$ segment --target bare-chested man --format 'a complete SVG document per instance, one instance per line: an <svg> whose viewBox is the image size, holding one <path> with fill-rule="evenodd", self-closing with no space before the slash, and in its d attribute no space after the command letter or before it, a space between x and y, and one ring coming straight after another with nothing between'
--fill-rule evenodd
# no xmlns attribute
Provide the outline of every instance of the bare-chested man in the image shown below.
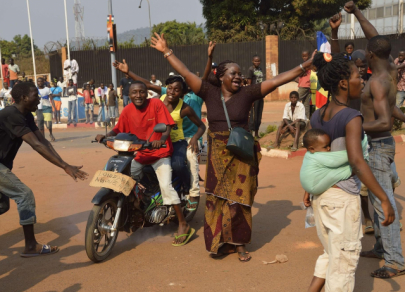
<svg viewBox="0 0 405 292"><path fill-rule="evenodd" d="M395 220L390 226L383 226L379 224L385 219L381 204L377 197L369 191L369 196L374 208L374 224L376 243L373 250L361 253L361 256L380 259L384 259L385 263L383 267L373 272L371 276L379 278L389 278L405 274L405 264L401 245L399 220L391 183L392 172L389 165L394 161L395 149L395 142L390 132L392 127L392 115L395 109L397 86L397 67L390 62L391 45L388 38L379 35L375 28L363 15L351 0L344 6L345 12L354 14L361 26L366 37L369 41L365 50L367 62L373 73L365 86L361 99L361 109L364 119L363 127L367 134L371 137L369 155L369 164L372 171L377 180L386 193L395 211Z"/></svg>

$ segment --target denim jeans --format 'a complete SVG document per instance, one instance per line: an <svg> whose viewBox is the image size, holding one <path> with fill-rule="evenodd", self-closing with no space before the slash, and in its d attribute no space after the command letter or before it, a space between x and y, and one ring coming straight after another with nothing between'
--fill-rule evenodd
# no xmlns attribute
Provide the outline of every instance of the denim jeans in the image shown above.
<svg viewBox="0 0 405 292"><path fill-rule="evenodd" d="M77 113L76 108L77 100L72 100L74 101L68 101L68 123L77 123ZM72 116L73 114L73 118L72 120Z"/></svg>
<svg viewBox="0 0 405 292"><path fill-rule="evenodd" d="M129 103L129 96L123 95L123 106L126 107Z"/></svg>
<svg viewBox="0 0 405 292"><path fill-rule="evenodd" d="M182 181L184 193L189 195L190 189L190 182L191 178L190 176L190 172L187 166L187 148L188 144L186 140L181 140L173 143L173 152L171 162L172 168L175 175Z"/></svg>
<svg viewBox="0 0 405 292"><path fill-rule="evenodd" d="M388 138L377 141L371 141L371 146L369 150L369 165L376 179L383 189L387 196L395 212L395 220L390 226L383 226L379 223L386 219L385 218L381 204L381 202L369 189L369 197L375 211L374 214L374 230L376 241L373 252L379 256L383 256L385 261L385 266L395 269L402 270L405 268L404 258L402 252L400 233L400 226L398 213L394 197L392 185L392 179L393 173L391 169L391 164L394 160L395 152L395 142L393 137Z"/></svg>
<svg viewBox="0 0 405 292"><path fill-rule="evenodd" d="M0 163L0 188L1 196L5 195L7 197L14 200L16 202L20 220L20 225L30 225L36 223L35 204L35 200L34 195L30 188L29 188L19 180L17 176L11 172L9 168ZM4 201L4 198L1 199Z"/></svg>
<svg viewBox="0 0 405 292"><path fill-rule="evenodd" d="M10 80L10 88L14 88L13 87L17 81L17 79L15 80Z"/></svg>
<svg viewBox="0 0 405 292"><path fill-rule="evenodd" d="M106 117L107 119L107 114L105 110L105 106L103 102L102 104L100 101L99 109L98 113L97 122L104 122L105 120ZM104 119L103 117L104 115Z"/></svg>
<svg viewBox="0 0 405 292"><path fill-rule="evenodd" d="M405 99L405 91L397 91L396 98L396 104L399 108L404 105L403 104Z"/></svg>

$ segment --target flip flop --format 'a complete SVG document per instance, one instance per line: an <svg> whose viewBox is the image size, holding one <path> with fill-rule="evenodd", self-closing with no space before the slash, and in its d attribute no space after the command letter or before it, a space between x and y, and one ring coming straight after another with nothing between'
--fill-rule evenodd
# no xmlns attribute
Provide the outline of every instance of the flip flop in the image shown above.
<svg viewBox="0 0 405 292"><path fill-rule="evenodd" d="M365 229L365 234L373 234L374 233L374 229L373 226L366 226Z"/></svg>
<svg viewBox="0 0 405 292"><path fill-rule="evenodd" d="M48 255L56 253L60 250L58 249L60 248L56 247L56 250L52 251L52 249L50 245L43 245L41 251L38 253L29 254L25 253L20 254L21 257L27 258L40 256L44 255Z"/></svg>
<svg viewBox="0 0 405 292"><path fill-rule="evenodd" d="M197 205L198 208L198 205L199 201L195 202L191 202L190 200L186 200L188 201L188 205ZM198 209L196 208L187 208L186 206L186 210L190 211L194 211Z"/></svg>
<svg viewBox="0 0 405 292"><path fill-rule="evenodd" d="M388 267L384 266L370 274L372 277L377 278L384 279L388 279L403 275L405 274L405 270L398 270ZM394 273L394 275L390 276L388 272ZM378 275L379 272L382 275Z"/></svg>
<svg viewBox="0 0 405 292"><path fill-rule="evenodd" d="M191 228L190 229L188 233L177 236L175 236L176 241L179 237L187 236L186 240L183 242L179 244L177 244L173 243L172 245L177 247L182 246L183 246L188 243L188 242L194 234L195 233L195 229Z"/></svg>
<svg viewBox="0 0 405 292"><path fill-rule="evenodd" d="M252 258L248 252L238 252L239 260L241 262L249 262ZM248 256L248 258L244 260L243 260L239 257L242 256L244 257Z"/></svg>
<svg viewBox="0 0 405 292"><path fill-rule="evenodd" d="M299 148L293 147L291 149L292 152L296 152L298 149Z"/></svg>

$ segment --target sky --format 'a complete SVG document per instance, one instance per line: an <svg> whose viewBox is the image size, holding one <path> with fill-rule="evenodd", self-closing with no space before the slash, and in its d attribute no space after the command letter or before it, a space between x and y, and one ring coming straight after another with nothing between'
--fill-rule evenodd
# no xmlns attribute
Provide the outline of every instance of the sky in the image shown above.
<svg viewBox="0 0 405 292"><path fill-rule="evenodd" d="M64 9L64 0L29 0L30 5L32 32L35 44L42 49L45 44L50 41L61 41L66 39ZM202 6L199 0L149 0L150 4L151 21L152 25L171 20L176 20L180 22L195 22L198 24L205 23L205 19L202 15ZM140 0L112 0L113 6L113 12L118 34L133 29L149 26L148 5L147 0L142 0L142 9L138 9ZM0 39L11 40L17 34L29 34L29 27L26 0L0 0L0 7L7 6L7 10L1 13L0 22ZM86 37L107 37L106 25L108 10L107 0L81 0L81 5L84 6L84 24ZM70 39L74 38L75 34L75 21L73 11L74 0L66 0L68 18L69 34Z"/></svg>

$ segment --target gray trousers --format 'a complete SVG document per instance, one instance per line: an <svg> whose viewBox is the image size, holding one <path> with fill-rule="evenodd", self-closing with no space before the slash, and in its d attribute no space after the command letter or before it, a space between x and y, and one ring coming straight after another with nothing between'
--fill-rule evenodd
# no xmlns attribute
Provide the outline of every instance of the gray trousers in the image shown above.
<svg viewBox="0 0 405 292"><path fill-rule="evenodd" d="M304 104L305 110L305 114L307 119L309 119L310 113L310 107L311 93L310 88L299 87L298 90L299 97L299 101Z"/></svg>

